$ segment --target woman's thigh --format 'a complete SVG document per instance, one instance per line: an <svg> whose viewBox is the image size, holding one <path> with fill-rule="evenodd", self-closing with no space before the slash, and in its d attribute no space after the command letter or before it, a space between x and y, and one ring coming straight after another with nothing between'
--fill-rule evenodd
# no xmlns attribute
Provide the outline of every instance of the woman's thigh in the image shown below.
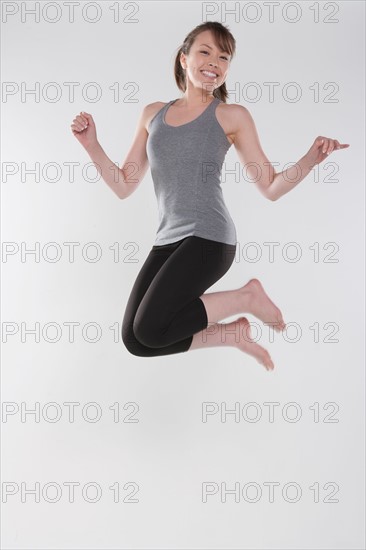
<svg viewBox="0 0 366 550"><path fill-rule="evenodd" d="M133 324L137 310L145 294L154 278L169 257L182 241L159 247L153 246L142 266L131 289L125 310L122 323L122 338L126 344L129 340L132 344L135 340L133 332Z"/></svg>
<svg viewBox="0 0 366 550"><path fill-rule="evenodd" d="M179 300L183 302L199 296L216 282L228 271L234 260L236 250L235 246L194 236L189 236L183 240L179 246L167 258L159 272L157 272L148 289L144 298L148 301L152 300L155 296L157 300L166 302Z"/></svg>
<svg viewBox="0 0 366 550"><path fill-rule="evenodd" d="M156 334L159 330L166 332L167 328L175 317L185 308L188 314L187 308L193 302L224 275L228 271L234 260L236 248L235 246L194 236L189 236L183 240L179 246L172 252L152 279L142 298L135 315L135 327L139 327L141 332L148 334L151 330ZM202 331L202 318L197 325ZM205 316L205 326L207 326L207 316ZM198 309L196 303L196 309L202 311L202 307Z"/></svg>

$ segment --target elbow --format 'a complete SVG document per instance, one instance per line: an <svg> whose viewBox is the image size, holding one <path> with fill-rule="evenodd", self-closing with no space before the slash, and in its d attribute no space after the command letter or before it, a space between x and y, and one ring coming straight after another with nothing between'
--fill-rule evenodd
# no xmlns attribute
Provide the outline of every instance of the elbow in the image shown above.
<svg viewBox="0 0 366 550"><path fill-rule="evenodd" d="M271 179L267 185L266 190L266 196L269 200L273 202L277 200L278 200L279 196L276 194L275 190L275 186L276 176L278 175L273 169L273 174Z"/></svg>
<svg viewBox="0 0 366 550"><path fill-rule="evenodd" d="M272 182L268 185L265 195L267 199L273 202L277 200L278 200L279 196L276 195L273 188Z"/></svg>
<svg viewBox="0 0 366 550"><path fill-rule="evenodd" d="M277 200L279 198L272 192L269 185L269 189L268 187L267 191L266 195L265 195L267 199L273 202Z"/></svg>
<svg viewBox="0 0 366 550"><path fill-rule="evenodd" d="M120 169L121 178L122 179L117 182L120 184L117 190L116 191L118 198L122 200L127 198L133 193L134 189L135 188L128 186L128 181L122 169Z"/></svg>

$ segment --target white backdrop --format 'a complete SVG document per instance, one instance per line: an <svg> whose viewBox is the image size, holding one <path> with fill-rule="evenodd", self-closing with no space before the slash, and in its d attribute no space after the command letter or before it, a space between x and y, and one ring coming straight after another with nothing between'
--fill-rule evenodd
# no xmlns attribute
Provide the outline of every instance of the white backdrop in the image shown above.
<svg viewBox="0 0 366 550"><path fill-rule="evenodd" d="M201 2L2 2L2 283L2 486L3 548L15 549L364 549L364 178L364 118L365 114L364 1L291 3ZM174 55L188 32L206 19L227 24L238 44L227 82L231 102L246 106L253 116L264 151L278 172L301 158L319 134L350 144L350 148L335 152L295 188L276 202L266 200L240 170L239 159L233 146L225 159L222 182L224 197L238 232L237 257L229 271L208 292L238 288L253 277L259 278L268 294L281 309L289 328L284 336L272 333L248 314L276 366L270 374L252 358L231 347L202 349L169 356L146 358L131 356L120 339L121 321L131 288L154 240L159 219L150 170L134 194L121 202L100 177L71 131L72 119L82 110L94 116L99 141L112 160L120 165L130 146L140 112L145 104L181 97L173 76Z"/></svg>

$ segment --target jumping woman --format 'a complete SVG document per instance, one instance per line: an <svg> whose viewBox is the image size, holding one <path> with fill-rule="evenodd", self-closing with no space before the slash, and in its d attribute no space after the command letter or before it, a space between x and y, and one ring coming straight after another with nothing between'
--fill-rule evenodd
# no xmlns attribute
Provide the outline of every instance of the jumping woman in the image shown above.
<svg viewBox="0 0 366 550"><path fill-rule="evenodd" d="M332 151L350 146L323 136L318 136L307 153L293 167L277 174L261 148L254 122L247 108L236 104L226 104L228 94L225 83L237 44L229 29L218 22L205 22L192 30L185 39L176 56L174 70L177 85L183 95L166 103L156 102L146 105L141 113L132 145L121 168L117 167L106 154L97 140L95 123L91 114L82 112L73 119L72 132L86 150L104 180L120 199L128 198L139 185L150 165L159 212L159 224L154 243L133 285L124 314L121 333L124 345L132 355L147 357L167 355L202 348L221 346L231 346L251 355L268 370L275 368L268 351L253 340L248 320L242 316L230 323L217 323L230 316L248 312L279 332L286 328L282 313L267 295L258 279L251 279L242 287L233 290L204 293L227 272L234 261L237 239L235 226L223 198L220 179L222 166L226 154L233 143L243 165L248 163L248 171L262 194L271 201L277 200L303 180L315 165L323 161ZM254 166L259 167L260 178Z"/></svg>

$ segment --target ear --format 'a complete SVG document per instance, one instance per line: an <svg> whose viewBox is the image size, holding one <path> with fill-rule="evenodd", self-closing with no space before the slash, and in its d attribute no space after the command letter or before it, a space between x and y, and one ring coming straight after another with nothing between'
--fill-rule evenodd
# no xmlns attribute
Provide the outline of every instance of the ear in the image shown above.
<svg viewBox="0 0 366 550"><path fill-rule="evenodd" d="M185 70L186 66L186 55L182 52L181 51L180 59L182 70Z"/></svg>

